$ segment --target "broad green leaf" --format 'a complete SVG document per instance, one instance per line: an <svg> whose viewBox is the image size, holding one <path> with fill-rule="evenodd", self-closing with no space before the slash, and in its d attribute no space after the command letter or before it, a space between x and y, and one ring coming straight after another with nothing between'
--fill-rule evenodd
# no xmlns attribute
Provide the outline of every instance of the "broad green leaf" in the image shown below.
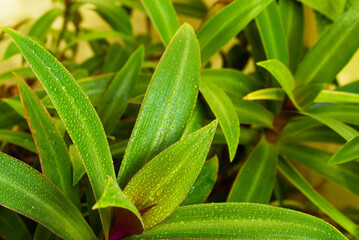
<svg viewBox="0 0 359 240"><path fill-rule="evenodd" d="M214 156L214 157L207 161L206 161L201 170L196 180L191 188L188 193L186 197L183 201L181 205L188 205L199 204L206 200L212 189L213 188L217 178L218 169L218 165L219 165L217 156Z"/></svg>
<svg viewBox="0 0 359 240"><path fill-rule="evenodd" d="M349 141L338 150L332 157L329 162L331 164L337 164L344 163L350 161L355 160L359 158L359 136L357 136Z"/></svg>
<svg viewBox="0 0 359 240"><path fill-rule="evenodd" d="M4 207L0 206L0 237L5 240L11 240L18 239L31 240L32 238L29 231L24 223L18 214Z"/></svg>
<svg viewBox="0 0 359 240"><path fill-rule="evenodd" d="M140 47L133 53L124 66L117 74L108 87L104 94L100 104L97 110L102 123L107 134L110 134L121 117L125 111L127 104L128 99L131 97L132 91L135 85L141 69L141 65L143 60L143 47Z"/></svg>
<svg viewBox="0 0 359 240"><path fill-rule="evenodd" d="M28 36L40 42L42 42L44 39L50 28L52 24L58 16L59 17L63 12L63 10L59 8L53 8L43 14L40 18L39 17L36 21L31 27L28 33ZM14 43L10 43L8 47L4 52L2 60L4 61L15 55L19 53L18 49ZM24 78L26 76L20 75Z"/></svg>
<svg viewBox="0 0 359 240"><path fill-rule="evenodd" d="M279 4L281 16L282 21L287 40L288 46L289 63L290 69L293 73L296 70L302 54L302 50L304 31L304 14L302 4L296 1L290 0L280 0Z"/></svg>
<svg viewBox="0 0 359 240"><path fill-rule="evenodd" d="M95 197L98 198L102 195L106 182L106 176L115 177L114 169L110 152L105 133L99 118L89 100L75 80L63 66L60 62L59 62L47 51L28 38L11 29L3 28L3 30L9 34L17 45L47 92L53 103L77 149L83 161L94 191ZM110 209L105 210L101 210L101 214L104 228L104 232L107 237L111 216Z"/></svg>
<svg viewBox="0 0 359 240"><path fill-rule="evenodd" d="M231 69L204 69L201 73L201 82L204 81L209 82L215 84L220 88L221 88L226 92L229 97L234 98L240 98L252 91L258 88L258 83L253 79L248 76L237 70Z"/></svg>
<svg viewBox="0 0 359 240"><path fill-rule="evenodd" d="M352 162L339 165L329 165L328 162L332 155L331 153L303 145L300 144L281 141L279 148L280 154L281 154L302 164L312 169L328 179L343 187L356 194L359 195L359 187L357 183L359 180L358 172L359 170L359 163L355 162Z"/></svg>
<svg viewBox="0 0 359 240"><path fill-rule="evenodd" d="M108 177L107 185L103 194L93 207L93 209L105 208L110 207L116 207L116 215L113 223L111 227L110 239L114 239L115 235L119 239L127 235L132 234L140 234L143 232L144 228L141 215L139 211L127 196L123 192L120 188L115 178L113 179Z"/></svg>
<svg viewBox="0 0 359 240"><path fill-rule="evenodd" d="M359 4L355 5L341 16L321 37L311 50L307 53L302 62L299 66L295 76L297 86L303 85L303 86L309 83L328 83L332 81L338 73L347 63L359 47L359 41L357 38L357 34L359 31L359 18L357 17L359 14Z"/></svg>
<svg viewBox="0 0 359 240"><path fill-rule="evenodd" d="M318 11L330 19L334 21L335 20L341 15L344 10L346 2L346 0L298 0L301 2L309 6Z"/></svg>
<svg viewBox="0 0 359 240"><path fill-rule="evenodd" d="M268 143L266 139L263 136L260 141L249 156L242 168L238 174L230 192L227 201L230 202L245 202L262 203L267 204L271 196L276 174L277 151L276 147Z"/></svg>
<svg viewBox="0 0 359 240"><path fill-rule="evenodd" d="M27 133L17 131L7 130L3 129L5 130L0 129L0 141L5 141L16 145L24 148L34 153L38 153L37 152L36 146L31 135Z"/></svg>
<svg viewBox="0 0 359 240"><path fill-rule="evenodd" d="M80 181L82 177L86 172L86 170L83 163L78 151L74 145L70 145L69 150L69 154L72 164L72 185L74 186Z"/></svg>
<svg viewBox="0 0 359 240"><path fill-rule="evenodd" d="M299 87L296 88L293 93L295 98L296 99L298 104L304 108L307 108L311 106L313 102L313 101L322 90L325 86L327 84L310 84L306 85Z"/></svg>
<svg viewBox="0 0 359 240"><path fill-rule="evenodd" d="M77 188L73 187L72 182L72 169L70 157L65 143L59 131L52 120L50 115L40 100L33 91L22 78L16 75L22 104L27 117L28 124L38 151L42 172L48 178L63 191L65 195L71 199L75 205L79 207L80 205L79 193Z"/></svg>
<svg viewBox="0 0 359 240"><path fill-rule="evenodd" d="M326 116L334 119L340 121L351 124L358 125L359 125L359 105L357 104L331 104L327 105L322 105L316 106L308 110L309 113L312 113Z"/></svg>
<svg viewBox="0 0 359 240"><path fill-rule="evenodd" d="M0 152L0 204L24 215L36 221L50 229L62 238L67 239L97 239L89 226L79 211L65 195L51 182L41 174L30 167L28 165Z"/></svg>
<svg viewBox="0 0 359 240"><path fill-rule="evenodd" d="M340 103L359 103L359 94L345 92L335 91L326 90L322 90L317 96L314 100L314 102L321 102Z"/></svg>
<svg viewBox="0 0 359 240"><path fill-rule="evenodd" d="M305 112L301 112L301 114L305 115L314 119L329 127L330 128L341 136L346 140L348 141L355 137L359 135L358 131L346 124L332 118L320 114L316 114Z"/></svg>
<svg viewBox="0 0 359 240"><path fill-rule="evenodd" d="M279 12L277 8L277 5L275 1L273 1L255 18L262 41L267 58L268 59L276 59L280 61L285 65L288 66L289 64L288 48L285 34L283 26Z"/></svg>
<svg viewBox="0 0 359 240"><path fill-rule="evenodd" d="M273 128L274 114L261 105L259 103L251 101L240 100L235 102L234 103L234 104L238 117L240 123L252 124L256 124L270 128Z"/></svg>
<svg viewBox="0 0 359 240"><path fill-rule="evenodd" d="M198 92L198 88L200 73L200 61L198 41L193 30L190 25L184 24L178 31L167 48L153 76L147 91L127 148L118 176L120 187L124 187L135 173L151 159L164 149L180 139L193 110Z"/></svg>
<svg viewBox="0 0 359 240"><path fill-rule="evenodd" d="M159 34L164 45L167 46L170 42L172 38L175 34L179 27L179 24L177 20L176 13L170 0L141 0L141 2L146 11Z"/></svg>
<svg viewBox="0 0 359 240"><path fill-rule="evenodd" d="M243 97L244 100L275 100L280 101L284 100L285 96L285 92L283 89L279 88L268 88L264 89L260 89L250 93Z"/></svg>
<svg viewBox="0 0 359 240"><path fill-rule="evenodd" d="M220 125L223 131L228 145L230 161L232 161L236 155L239 139L240 132L238 116L237 116L235 107L230 99L223 90L219 88L211 82L201 81L199 89L214 114L219 121L219 125Z"/></svg>
<svg viewBox="0 0 359 240"><path fill-rule="evenodd" d="M145 228L151 227L164 219L168 216L178 207L185 197L196 179L204 163L212 141L218 121L216 120L210 124L174 144L159 154L146 165L133 177L124 190L125 193L140 211L149 208L142 216Z"/></svg>
<svg viewBox="0 0 359 240"><path fill-rule="evenodd" d="M213 204L205 204L185 206L179 208L171 215L161 223L151 228L146 230L143 234L129 237L128 239L229 239L308 239L317 240L330 239L343 240L347 239L336 229L326 222L318 218L297 211L265 205L252 203L215 203Z"/></svg>
<svg viewBox="0 0 359 240"><path fill-rule="evenodd" d="M295 81L293 76L290 71L281 61L275 59L269 60L262 62L256 64L264 68L270 72L276 79L284 90L296 108L300 110L301 108L297 103L293 93L292 93L295 87Z"/></svg>
<svg viewBox="0 0 359 240"><path fill-rule="evenodd" d="M312 202L320 209L336 222L353 235L357 237L359 236L359 229L357 225L347 217L340 212L332 205L328 202L320 195L316 192L313 188L293 166L289 162L285 160L280 158L278 164L279 169L292 184L297 188Z"/></svg>
<svg viewBox="0 0 359 240"><path fill-rule="evenodd" d="M226 44L234 37L252 20L273 0L242 0L240 1L234 1L218 13L205 22L201 28L198 33L198 38L201 48L201 52L202 62L205 63Z"/></svg>

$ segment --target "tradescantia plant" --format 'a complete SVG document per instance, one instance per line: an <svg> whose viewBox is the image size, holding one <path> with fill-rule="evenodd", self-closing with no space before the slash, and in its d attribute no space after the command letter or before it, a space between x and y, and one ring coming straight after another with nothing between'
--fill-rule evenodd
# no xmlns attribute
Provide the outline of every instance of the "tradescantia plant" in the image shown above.
<svg viewBox="0 0 359 240"><path fill-rule="evenodd" d="M151 0L120 0L114 1L80 0L60 2L64 7L51 9L32 24L26 36L11 28L1 28L12 39L3 56L3 61L21 52L26 61L22 67L0 74L0 81L16 77L19 95L2 98L0 121L0 205L0 238L7 239L199 239L343 239L359 237L358 219L355 215L340 211L303 177L301 164L359 196L358 129L358 81L342 86L335 78L359 48L359 2L354 0L313 1L309 0L239 0L226 3L219 2L210 7L200 0L187 1ZM320 38L311 49L303 49L304 7L310 7L315 12ZM110 32L82 28L82 10L89 4L109 26ZM140 10L158 33L161 43L153 42L150 28L145 35L135 35L130 17ZM76 59L79 46L86 41L94 55L79 63ZM202 20L197 32L189 23L179 23L178 15ZM342 146L335 154L316 148L317 144L333 143ZM245 74L242 68L250 63L249 58L257 64L253 73ZM62 14L64 22L60 30L53 29L52 24ZM309 200L301 202L290 197L299 191ZM33 79L37 79L43 88L35 91L30 86ZM214 68L213 55L222 60L222 68Z"/></svg>

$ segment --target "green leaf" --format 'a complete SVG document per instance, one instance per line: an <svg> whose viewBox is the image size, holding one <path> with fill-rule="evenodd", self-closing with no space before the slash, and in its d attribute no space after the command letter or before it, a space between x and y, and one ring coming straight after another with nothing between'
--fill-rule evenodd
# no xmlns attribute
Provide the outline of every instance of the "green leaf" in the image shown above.
<svg viewBox="0 0 359 240"><path fill-rule="evenodd" d="M311 50L306 55L299 67L295 75L295 78L297 86L302 85L304 86L309 83L328 83L332 81L338 73L347 63L359 47L359 42L357 38L357 34L359 31L359 18L357 17L359 14L359 5L357 4L342 15L321 37Z"/></svg>
<svg viewBox="0 0 359 240"><path fill-rule="evenodd" d="M346 2L346 0L298 0L301 2L309 6L318 11L330 19L334 21L335 20L341 15L344 10Z"/></svg>
<svg viewBox="0 0 359 240"><path fill-rule="evenodd" d="M122 157L124 155L128 142L129 141L125 140L111 145L110 146L111 153L114 158L117 157Z"/></svg>
<svg viewBox="0 0 359 240"><path fill-rule="evenodd" d="M1 103L0 104L0 113L1 111L0 118L0 129L4 129L9 128L19 123L24 122L25 122L25 119L19 114L15 111L7 104L3 102Z"/></svg>
<svg viewBox="0 0 359 240"><path fill-rule="evenodd" d="M62 238L67 239L97 239L89 226L77 208L72 203L53 183L48 180L41 174L30 167L28 165L0 152L0 204L24 215L36 221L50 229Z"/></svg>
<svg viewBox="0 0 359 240"><path fill-rule="evenodd" d="M121 117L124 113L127 106L127 102L131 96L134 87L138 78L141 69L141 65L143 60L143 47L140 47L133 53L124 66L117 74L108 87L104 94L100 104L97 110L102 123L107 134L110 134Z"/></svg>
<svg viewBox="0 0 359 240"><path fill-rule="evenodd" d="M329 127L330 128L341 136L346 140L348 141L355 137L359 134L355 129L347 125L346 124L334 119L321 114L316 114L305 112L301 112L301 114L305 115L314 119Z"/></svg>
<svg viewBox="0 0 359 240"><path fill-rule="evenodd" d="M150 208L142 215L145 228L151 227L161 221L172 213L183 200L193 184L199 173L204 163L212 141L218 121L216 120L210 124L174 144L159 154L146 165L133 177L124 190L124 192L139 210Z"/></svg>
<svg viewBox="0 0 359 240"><path fill-rule="evenodd" d="M205 18L206 14L208 10L205 3L201 0L194 0L196 1L190 0L181 0L183 1L174 2L173 4L175 9L178 14L184 15L201 19Z"/></svg>
<svg viewBox="0 0 359 240"><path fill-rule="evenodd" d="M198 92L198 88L200 72L200 60L198 43L194 32L190 25L184 24L178 31L171 42L161 60L153 76L147 91L127 148L118 176L120 187L124 187L135 173L151 159L164 149L180 139L193 110Z"/></svg>
<svg viewBox="0 0 359 240"><path fill-rule="evenodd" d="M326 239L347 239L336 229L328 223L309 215L295 211L271 206L252 203L216 203L214 204L205 204L185 206L179 208L169 217L159 224L147 230L142 235L132 236L127 239L168 239L172 238L181 239L313 239L321 240Z"/></svg>
<svg viewBox="0 0 359 240"><path fill-rule="evenodd" d="M118 43L113 43L109 48L106 56L105 59L102 71L102 73L116 73L123 67L131 53L132 49L129 48L122 45Z"/></svg>
<svg viewBox="0 0 359 240"><path fill-rule="evenodd" d="M72 164L72 185L74 186L80 181L82 177L86 172L86 170L83 163L81 158L75 146L74 145L70 145L69 149L69 153Z"/></svg>
<svg viewBox="0 0 359 240"><path fill-rule="evenodd" d="M296 108L300 110L301 108L297 103L295 98L293 94L293 91L295 87L295 81L293 76L290 71L281 61L274 59L273 60L269 60L257 63L257 65L258 65L264 68L270 72L276 79L282 87Z"/></svg>
<svg viewBox="0 0 359 240"><path fill-rule="evenodd" d="M276 172L277 152L276 147L268 143L264 136L249 156L247 160L238 174L230 192L227 201L230 202L242 202L265 203L269 202L274 184Z"/></svg>
<svg viewBox="0 0 359 240"><path fill-rule="evenodd" d="M281 154L302 164L315 171L326 178L356 194L359 195L359 187L357 183L359 180L358 171L359 173L359 163L355 162L347 163L339 165L329 165L328 162L332 155L331 153L303 145L289 142L281 141L279 148Z"/></svg>
<svg viewBox="0 0 359 240"><path fill-rule="evenodd" d="M340 212L332 205L316 192L312 187L300 174L290 163L285 160L280 158L278 164L279 169L292 184L296 186L304 195L320 209L336 222L353 235L357 237L359 236L358 231L358 226L348 218Z"/></svg>
<svg viewBox="0 0 359 240"><path fill-rule="evenodd" d="M357 136L349 141L338 150L332 157L329 162L331 164L338 164L347 162L355 160L359 158L359 136Z"/></svg>
<svg viewBox="0 0 359 240"><path fill-rule="evenodd" d="M250 93L243 97L243 99L248 100L275 100L280 101L284 100L285 96L285 92L283 89L279 88L267 88L265 89L261 89Z"/></svg>
<svg viewBox="0 0 359 240"><path fill-rule="evenodd" d="M17 45L47 92L58 112L84 163L96 198L98 198L102 195L106 182L106 176L115 177L114 169L109 147L107 141L106 136L99 118L89 100L75 80L63 66L63 65L54 58L51 54L28 38L11 29L3 28L3 30L9 34ZM101 213L105 235L107 236L111 215L110 210L102 210Z"/></svg>
<svg viewBox="0 0 359 240"><path fill-rule="evenodd" d="M122 39L126 42L133 42L133 38L123 33L116 31L103 31L99 32L91 32L83 34L78 36L70 43L65 47L68 48L80 42L84 41L86 42L94 40L102 39L117 38Z"/></svg>
<svg viewBox="0 0 359 240"><path fill-rule="evenodd" d="M22 107L21 102L19 98L7 98L2 100L14 109L12 110L14 110L25 119L26 117L25 113Z"/></svg>
<svg viewBox="0 0 359 240"><path fill-rule="evenodd" d="M66 196L70 198L76 206L80 206L79 192L77 188L73 187L71 179L72 179L72 169L70 157L65 143L60 133L47 110L33 91L19 75L15 75L18 83L21 100L33 138L37 148L43 174L48 178L64 192Z"/></svg>
<svg viewBox="0 0 359 240"><path fill-rule="evenodd" d="M24 223L18 214L4 207L0 207L0 237L5 240L22 239L27 240L31 240L32 238L29 231Z"/></svg>
<svg viewBox="0 0 359 240"><path fill-rule="evenodd" d="M16 131L8 130L4 130L0 129L0 141L5 141L16 145L24 148L34 153L38 153L37 152L36 146L31 135L27 133Z"/></svg>
<svg viewBox="0 0 359 240"><path fill-rule="evenodd" d="M274 0L255 18L262 41L267 58L268 59L276 59L280 61L285 65L288 66L289 64L288 48L283 26L279 13L276 2Z"/></svg>
<svg viewBox="0 0 359 240"><path fill-rule="evenodd" d="M33 240L57 240L57 238L55 234L48 229L43 226L39 224L38 224L35 231L34 235Z"/></svg>
<svg viewBox="0 0 359 240"><path fill-rule="evenodd" d="M252 20L273 0L242 0L240 1L234 1L218 13L206 21L198 33L198 38L201 48L202 63L205 63L226 44L234 37Z"/></svg>
<svg viewBox="0 0 359 240"><path fill-rule="evenodd" d="M191 116L191 117L183 133L182 138L183 138L194 132L203 127L204 117L205 117L204 115L205 113L201 102L198 101L196 104Z"/></svg>
<svg viewBox="0 0 359 240"><path fill-rule="evenodd" d="M322 90L317 96L314 101L315 102L320 102L339 103L359 103L359 94L345 92L335 91L326 90Z"/></svg>
<svg viewBox="0 0 359 240"><path fill-rule="evenodd" d="M123 192L120 188L115 178L108 177L107 184L104 192L100 199L96 203L93 207L93 209L105 208L110 207L116 207L117 209L116 215L110 234L110 239L112 234L116 234L112 231L124 231L128 234L140 234L143 232L144 228L141 215L139 211L127 196ZM115 229L120 228L122 229Z"/></svg>
<svg viewBox="0 0 359 240"><path fill-rule="evenodd" d="M237 100L234 104L238 117L240 123L252 124L256 124L270 128L274 128L273 127L274 116L273 113L268 110L257 102L241 100Z"/></svg>
<svg viewBox="0 0 359 240"><path fill-rule="evenodd" d="M280 11L288 45L289 65L292 72L296 70L302 54L302 50L304 31L304 14L302 4L296 1L290 0L280 0L279 3Z"/></svg>
<svg viewBox="0 0 359 240"><path fill-rule="evenodd" d="M193 185L189 191L186 197L183 201L181 205L188 205L199 204L206 200L215 184L217 177L218 169L218 165L219 165L217 156L214 156L214 157L207 161L206 161Z"/></svg>
<svg viewBox="0 0 359 240"><path fill-rule="evenodd" d="M234 98L240 98L252 91L258 88L258 83L253 79L248 76L237 70L231 69L227 69L221 68L223 69L206 69L202 70L201 75L201 82L204 81L209 82L215 84L220 88L221 88L226 92L229 97Z"/></svg>
<svg viewBox="0 0 359 240"><path fill-rule="evenodd" d="M214 114L219 121L219 123L223 131L228 145L230 161L232 161L236 155L239 139L240 132L238 116L237 116L235 107L230 99L223 90L219 88L215 85L209 82L201 81L200 86L200 91Z"/></svg>
<svg viewBox="0 0 359 240"><path fill-rule="evenodd" d="M358 125L359 125L359 105L357 104L331 104L329 105L322 105L316 106L308 110L309 113L315 113L313 114L323 115L334 119L340 121L351 124Z"/></svg>
<svg viewBox="0 0 359 240"><path fill-rule="evenodd" d="M172 38L175 34L179 27L179 24L177 20L176 13L172 4L170 0L141 0L141 2L146 11L159 34L164 45L167 46L170 42Z"/></svg>
<svg viewBox="0 0 359 240"><path fill-rule="evenodd" d="M19 68L13 69L0 73L0 84L5 80L13 79L14 77L13 72L16 73L24 78L35 78L35 76L31 69L32 68L26 67L23 67Z"/></svg>

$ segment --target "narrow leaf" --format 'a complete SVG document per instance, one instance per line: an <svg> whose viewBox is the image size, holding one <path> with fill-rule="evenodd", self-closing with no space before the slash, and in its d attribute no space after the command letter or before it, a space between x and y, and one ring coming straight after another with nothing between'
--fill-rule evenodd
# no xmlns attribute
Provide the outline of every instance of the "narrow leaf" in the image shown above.
<svg viewBox="0 0 359 240"><path fill-rule="evenodd" d="M79 193L77 188L73 187L72 182L72 169L70 157L65 143L59 131L55 125L46 109L31 88L26 83L23 79L16 75L22 104L27 117L27 119L31 132L37 148L43 174L47 177L64 192L66 196L70 198L76 206L80 205Z"/></svg>
<svg viewBox="0 0 359 240"><path fill-rule="evenodd" d="M273 0L242 0L240 1L234 1L218 13L209 19L202 27L198 33L198 38L201 48L202 63L208 62L207 61L235 36L252 20Z"/></svg>
<svg viewBox="0 0 359 240"><path fill-rule="evenodd" d="M201 170L209 150L217 124L217 119L210 124L174 144L159 154L146 165L134 176L126 187L124 192L140 211L149 208L142 216L145 228L148 228L158 223L171 214L179 205L183 200L190 189Z"/></svg>
<svg viewBox="0 0 359 240"><path fill-rule="evenodd" d="M262 62L256 64L264 68L270 72L276 79L282 87L292 102L296 107L296 108L300 110L301 108L297 103L295 98L292 92L294 90L295 86L295 81L293 76L290 71L282 62L275 59L271 60L269 60Z"/></svg>
<svg viewBox="0 0 359 240"><path fill-rule="evenodd" d="M289 60L287 43L282 22L278 11L276 2L273 1L255 18L262 41L267 58L268 59L276 59L280 61L287 66L289 65Z"/></svg>
<svg viewBox="0 0 359 240"><path fill-rule="evenodd" d="M116 215L114 221L112 225L110 234L109 239L120 239L128 235L135 234L140 234L144 231L142 219L140 213L133 203L129 199L122 191L118 185L116 179L111 179L109 176L108 179L107 184L103 194L93 207L93 209L112 207L116 207Z"/></svg>
<svg viewBox="0 0 359 240"><path fill-rule="evenodd" d="M1 130L0 128L0 141L5 141L16 145L24 148L34 153L38 153L37 152L36 146L31 135L23 132L14 131L10 130Z"/></svg>
<svg viewBox="0 0 359 240"><path fill-rule="evenodd" d="M63 65L54 58L51 54L28 38L11 29L3 28L13 39L19 48L47 92L55 106L69 134L78 150L80 155L84 162L96 199L102 195L106 182L106 176L111 176L115 177L114 169L110 152L105 133L99 118L90 102L75 80L63 66ZM102 210L101 213L105 235L108 234L111 215L109 210Z"/></svg>
<svg viewBox="0 0 359 240"><path fill-rule="evenodd" d="M184 206L179 208L169 217L159 224L147 230L142 235L134 236L127 239L168 239L172 238L181 239L282 239L310 239L315 240L332 239L343 240L348 239L332 226L318 218L296 211L265 205L250 203L216 203L214 204L207 204Z"/></svg>
<svg viewBox="0 0 359 240"><path fill-rule="evenodd" d="M212 189L213 188L217 178L218 169L218 165L219 165L217 156L214 156L214 157L207 161L206 161L201 170L196 180L191 188L188 193L186 197L183 201L181 205L188 205L199 204L206 200Z"/></svg>
<svg viewBox="0 0 359 240"><path fill-rule="evenodd" d="M315 102L321 102L340 103L359 103L359 94L345 92L335 91L326 90L322 90L317 96L314 101Z"/></svg>
<svg viewBox="0 0 359 240"><path fill-rule="evenodd" d="M220 89L215 85L209 82L201 81L200 87L200 91L203 95L206 101L214 114L219 121L219 123L223 131L228 145L229 151L230 161L232 161L236 155L239 139L240 131L239 126L239 122L234 105L230 99L223 90Z"/></svg>
<svg viewBox="0 0 359 240"><path fill-rule="evenodd" d="M357 104L330 104L328 105L321 105L313 107L309 109L308 110L309 113L315 113L313 114L323 115L332 118L336 120L355 125L359 125L359 105Z"/></svg>
<svg viewBox="0 0 359 240"><path fill-rule="evenodd" d="M179 24L177 20L176 13L172 4L170 0L141 0L141 2L146 11L154 25L160 36L164 45L167 46L178 29L179 28Z"/></svg>
<svg viewBox="0 0 359 240"><path fill-rule="evenodd" d="M357 17L359 14L359 4L355 5L341 16L321 37L315 45L306 55L299 67L295 75L296 83L298 85L305 85L308 83L328 83L332 81L338 73L347 63L359 47L359 41L357 38L357 34L359 31L359 18Z"/></svg>
<svg viewBox="0 0 359 240"><path fill-rule="evenodd" d="M82 177L86 172L86 170L83 163L78 151L74 145L70 145L69 149L69 153L72 164L72 185L74 186L80 181Z"/></svg>
<svg viewBox="0 0 359 240"><path fill-rule="evenodd" d="M300 174L290 163L283 159L279 159L278 165L279 169L293 185L294 185L312 202L320 209L336 222L352 234L357 237L359 236L358 231L358 226L348 218L340 212L332 205L316 192L312 187Z"/></svg>
<svg viewBox="0 0 359 240"><path fill-rule="evenodd" d="M330 19L334 21L335 20L341 15L344 10L345 4L346 4L346 0L333 0L327 1L329 0L298 0L301 2L309 6L318 11Z"/></svg>
<svg viewBox="0 0 359 240"><path fill-rule="evenodd" d="M279 88L267 88L265 89L261 89L250 93L243 97L243 99L248 100L275 100L280 101L284 100L285 96L285 92L283 89Z"/></svg>
<svg viewBox="0 0 359 240"><path fill-rule="evenodd" d="M42 224L61 237L65 239L97 239L89 226L79 211L65 195L52 183L41 174L30 167L28 165L0 152L0 204L24 215Z"/></svg>
<svg viewBox="0 0 359 240"><path fill-rule="evenodd" d="M196 105L194 109L190 119L183 133L182 138L183 138L196 131L203 127L204 117L204 110L201 102L197 101Z"/></svg>
<svg viewBox="0 0 359 240"><path fill-rule="evenodd" d="M357 136L349 141L338 150L332 157L329 162L331 164L338 164L347 162L355 160L359 158L359 136Z"/></svg>
<svg viewBox="0 0 359 240"><path fill-rule="evenodd" d="M198 43L194 32L190 25L184 24L178 31L169 45L158 66L155 72L148 88L125 154L118 176L120 187L124 187L133 175L152 158L160 152L181 138L183 132L193 110L198 92L198 88L200 71L200 60Z"/></svg>
<svg viewBox="0 0 359 240"><path fill-rule="evenodd" d="M276 172L277 152L276 147L268 143L264 136L249 156L244 165L238 174L230 192L227 201L232 202L243 202L264 203L268 203L271 196L274 184Z"/></svg>
<svg viewBox="0 0 359 240"><path fill-rule="evenodd" d="M5 240L20 239L27 240L31 240L32 238L29 231L24 223L18 214L4 207L0 207L0 237Z"/></svg>
<svg viewBox="0 0 359 240"><path fill-rule="evenodd" d="M302 164L315 171L326 178L347 189L359 196L359 187L357 183L359 181L359 177L357 173L359 172L359 163L355 162L352 162L339 165L329 165L328 162L332 155L331 153L310 147L300 144L292 143L281 141L279 148L280 153L285 156Z"/></svg>

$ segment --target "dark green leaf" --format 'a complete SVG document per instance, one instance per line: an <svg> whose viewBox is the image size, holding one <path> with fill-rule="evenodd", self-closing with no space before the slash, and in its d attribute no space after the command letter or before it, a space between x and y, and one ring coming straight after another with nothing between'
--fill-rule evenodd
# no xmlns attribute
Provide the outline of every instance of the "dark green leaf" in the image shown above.
<svg viewBox="0 0 359 240"><path fill-rule="evenodd" d="M0 141L4 141L17 145L26 149L34 153L38 153L37 152L36 146L31 135L27 133L17 131L7 130L1 130L0 128Z"/></svg>
<svg viewBox="0 0 359 240"><path fill-rule="evenodd" d="M31 240L32 238L29 231L24 223L18 214L4 207L0 206L0 237L5 240L13 240L17 239L26 240Z"/></svg>
<svg viewBox="0 0 359 240"><path fill-rule="evenodd" d="M344 163L350 161L355 160L359 158L359 136L357 136L349 141L338 150L332 157L329 162L331 164L335 164Z"/></svg>

